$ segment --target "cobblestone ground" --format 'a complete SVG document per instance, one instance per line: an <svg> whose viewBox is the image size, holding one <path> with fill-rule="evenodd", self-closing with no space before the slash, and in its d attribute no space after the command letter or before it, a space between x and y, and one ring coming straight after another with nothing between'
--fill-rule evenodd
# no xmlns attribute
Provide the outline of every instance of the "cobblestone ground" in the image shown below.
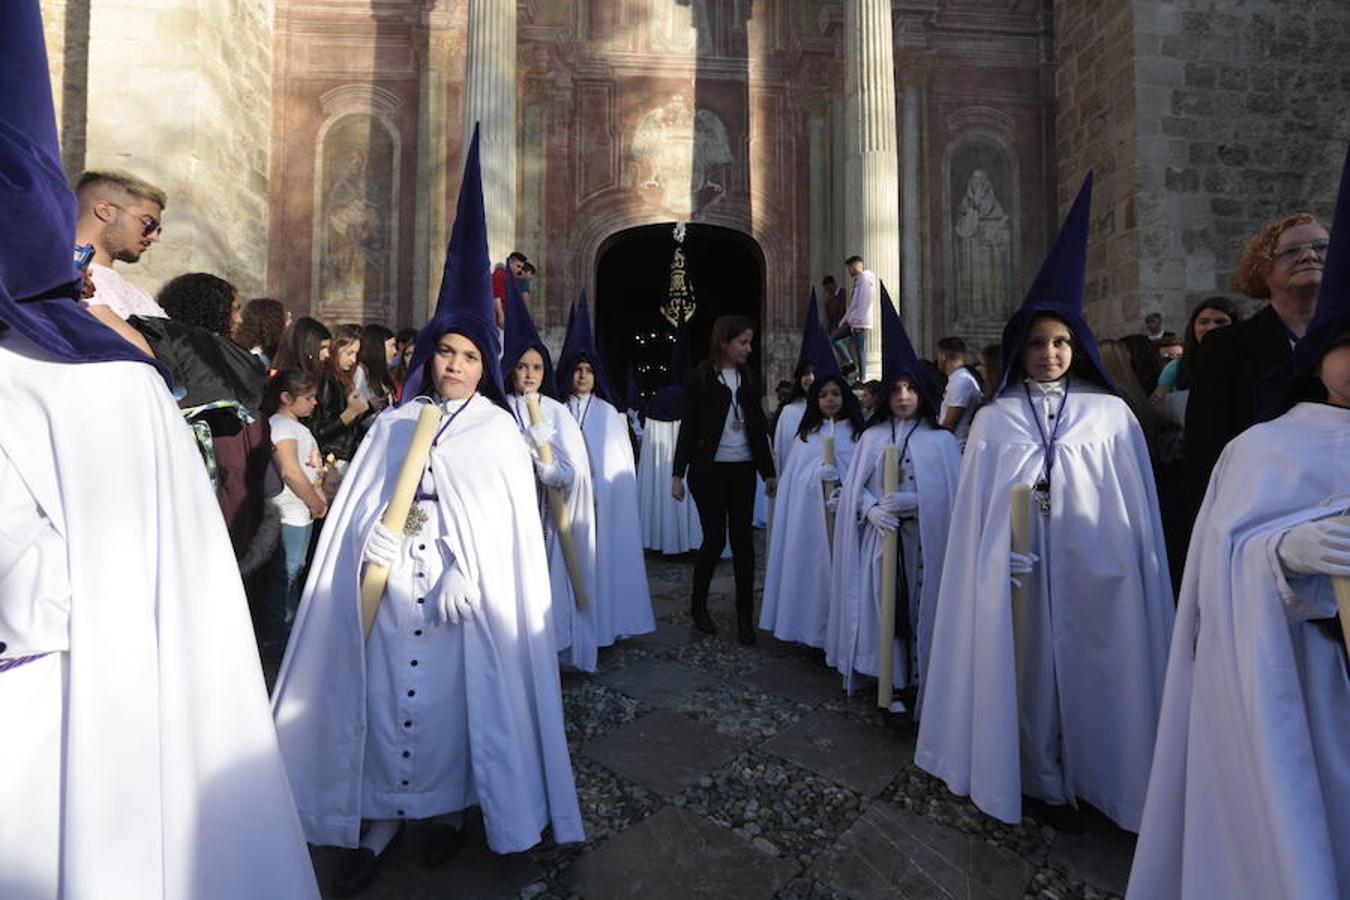
<svg viewBox="0 0 1350 900"><path fill-rule="evenodd" d="M543 845L527 853L499 856L486 850L480 822L470 817L468 842L458 858L443 867L427 868L418 863L416 826L409 827L409 839L388 850L383 869L363 897L576 900L623 898L733 898L737 900L867 900L874 898L1111 898L1123 895L1134 839L1095 814L1084 815L1080 833L1062 833L1028 815L1015 827L996 822L912 765L916 725L907 717L880 712L870 691L847 696L818 651L778 642L763 631L755 648L741 648L734 640L729 563L721 565L711 598L720 633L709 638L691 628L686 606L693 559L648 556L647 563L658 622L657 632L602 650L595 675L565 674L563 682L567 732L587 834L584 845ZM318 847L314 855L322 886L326 889L338 864L335 850Z"/></svg>

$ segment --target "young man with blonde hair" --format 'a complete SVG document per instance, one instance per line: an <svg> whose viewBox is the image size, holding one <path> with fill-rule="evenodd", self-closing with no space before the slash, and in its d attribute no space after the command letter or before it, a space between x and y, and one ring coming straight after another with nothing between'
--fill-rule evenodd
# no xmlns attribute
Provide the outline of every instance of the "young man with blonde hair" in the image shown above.
<svg viewBox="0 0 1350 900"><path fill-rule="evenodd" d="M93 245L94 253L89 269L96 292L86 302L93 315L146 353L152 353L143 336L124 321L132 315L164 318L168 316L149 293L129 282L112 268L115 261L134 263L161 237L163 211L166 205L166 196L163 190L129 173L113 170L84 172L78 180L75 189L79 206L76 227L76 245Z"/></svg>

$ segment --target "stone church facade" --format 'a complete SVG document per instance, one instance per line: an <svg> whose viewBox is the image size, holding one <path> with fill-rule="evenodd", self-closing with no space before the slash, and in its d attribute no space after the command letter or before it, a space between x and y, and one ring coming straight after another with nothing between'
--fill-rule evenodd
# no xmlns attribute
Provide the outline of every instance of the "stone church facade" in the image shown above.
<svg viewBox="0 0 1350 900"><path fill-rule="evenodd" d="M1340 159L1350 135L1350 8L1340 0L1225 4L1202 0L303 0L43 0L67 169L120 166L162 184L170 194L164 241L130 275L152 288L185 269L215 271L251 295L267 294L328 321L420 322L433 303L471 122L482 122L489 229L494 259L520 248L540 267L531 293L536 318L555 338L580 290L614 308L596 279L601 257L633 229L682 222L737 234L758 262L764 356L774 377L791 365L807 292L827 273L844 282L843 258L861 252L890 288L923 349L947 333L990 342L1029 282L1058 220L1089 167L1097 177L1089 276L1089 316L1105 336L1136 330L1145 311L1160 310L1178 330L1194 300L1224 291L1245 239L1264 219L1297 208L1328 215Z"/></svg>

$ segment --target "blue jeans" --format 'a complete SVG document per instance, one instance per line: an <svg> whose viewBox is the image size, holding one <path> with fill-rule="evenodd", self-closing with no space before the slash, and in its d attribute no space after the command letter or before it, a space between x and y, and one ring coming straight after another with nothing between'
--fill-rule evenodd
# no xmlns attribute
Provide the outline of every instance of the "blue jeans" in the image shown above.
<svg viewBox="0 0 1350 900"><path fill-rule="evenodd" d="M851 361L855 366L854 376L858 381L866 380L865 369L865 364L868 329L862 329L854 332L851 326L845 323L840 326L831 337L832 344L841 366L845 363Z"/></svg>
<svg viewBox="0 0 1350 900"><path fill-rule="evenodd" d="M262 619L262 643L265 652L279 657L284 650L299 603L308 556L310 539L313 523L303 525L282 524L280 541L271 563Z"/></svg>

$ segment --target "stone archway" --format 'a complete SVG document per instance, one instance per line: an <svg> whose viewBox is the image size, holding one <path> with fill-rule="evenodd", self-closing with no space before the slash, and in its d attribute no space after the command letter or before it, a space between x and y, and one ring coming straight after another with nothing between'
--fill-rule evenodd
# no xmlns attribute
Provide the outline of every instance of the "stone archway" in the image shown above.
<svg viewBox="0 0 1350 900"><path fill-rule="evenodd" d="M615 376L633 364L644 394L662 385L673 339L673 327L661 314L660 307L666 302L674 243L672 222L632 227L613 233L600 244L595 257L595 314L597 337ZM741 314L760 324L766 320L765 256L755 239L736 229L699 223L687 224L683 245L688 274L693 287L696 306L690 325L690 361L704 359L713 320L724 314ZM758 352L763 327L756 330L756 353L752 362L762 365L762 354Z"/></svg>

